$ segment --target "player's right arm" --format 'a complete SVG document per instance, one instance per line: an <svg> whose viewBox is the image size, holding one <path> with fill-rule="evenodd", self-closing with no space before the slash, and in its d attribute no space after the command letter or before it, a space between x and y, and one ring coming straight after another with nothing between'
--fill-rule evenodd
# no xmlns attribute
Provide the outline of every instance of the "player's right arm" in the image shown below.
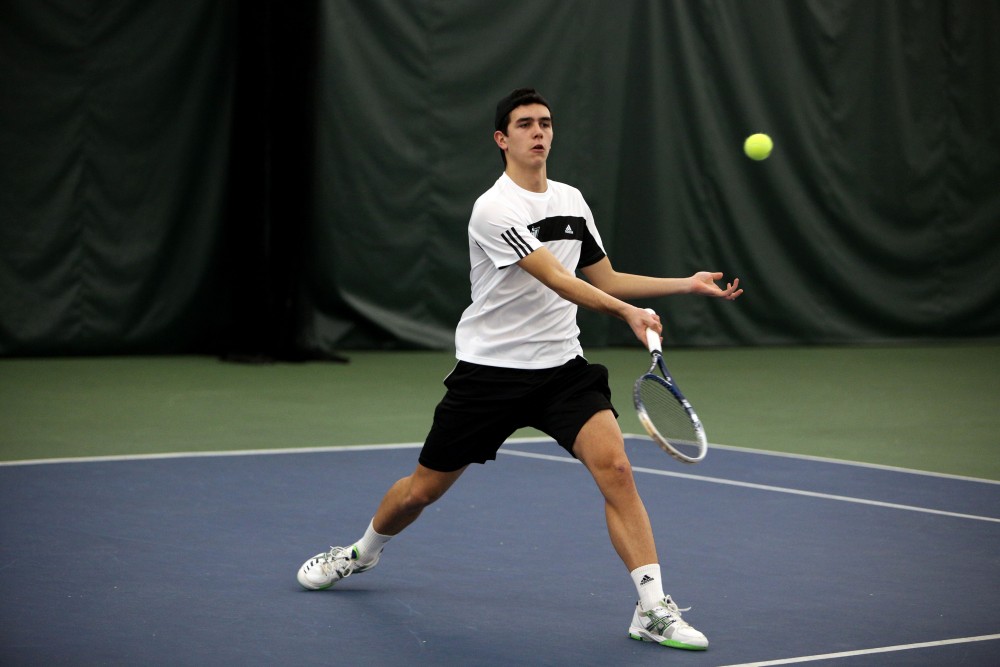
<svg viewBox="0 0 1000 667"><path fill-rule="evenodd" d="M662 332L659 317L643 309L635 307L601 290L576 276L563 266L549 250L543 246L536 249L518 261L517 265L563 298L581 307L623 319L628 324L639 341L645 344L647 328Z"/></svg>

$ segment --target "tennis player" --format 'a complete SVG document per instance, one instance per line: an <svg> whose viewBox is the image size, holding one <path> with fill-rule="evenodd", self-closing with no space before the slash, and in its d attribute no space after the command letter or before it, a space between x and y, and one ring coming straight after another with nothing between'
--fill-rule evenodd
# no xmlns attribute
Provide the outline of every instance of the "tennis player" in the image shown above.
<svg viewBox="0 0 1000 667"><path fill-rule="evenodd" d="M414 472L389 487L362 538L348 547L334 547L307 560L298 571L298 582L307 589L326 589L345 577L374 568L387 542L402 531L456 482L468 465L494 460L501 445L519 428L531 426L547 434L586 466L604 497L607 526L613 546L631 574L638 596L629 631L630 637L683 649L704 650L709 640L682 618L681 611L664 590L651 524L636 487L610 396L607 368L584 360L575 316L579 306L622 319L643 344L647 327L662 333L660 318L623 300L691 293L733 300L742 293L737 279L723 289L716 284L723 274L702 271L687 278L657 278L616 272L606 254L591 211L578 189L547 178L546 163L554 139L551 106L534 89L516 89L497 103L494 138L505 166L502 176L475 202L468 227L472 301L461 317L456 333L456 367L445 380L446 393L438 406Z"/></svg>

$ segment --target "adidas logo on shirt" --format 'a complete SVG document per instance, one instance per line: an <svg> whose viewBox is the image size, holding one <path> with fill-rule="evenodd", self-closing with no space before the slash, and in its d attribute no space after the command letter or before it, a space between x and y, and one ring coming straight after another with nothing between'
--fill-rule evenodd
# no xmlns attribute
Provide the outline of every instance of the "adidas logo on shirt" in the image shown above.
<svg viewBox="0 0 1000 667"><path fill-rule="evenodd" d="M567 224L566 228L565 229L565 233L568 234L572 235L573 233L573 231L570 225Z"/></svg>

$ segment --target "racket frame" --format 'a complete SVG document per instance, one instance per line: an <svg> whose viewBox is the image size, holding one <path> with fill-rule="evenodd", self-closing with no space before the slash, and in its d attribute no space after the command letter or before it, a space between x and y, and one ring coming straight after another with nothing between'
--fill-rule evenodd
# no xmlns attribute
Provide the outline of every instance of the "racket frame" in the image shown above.
<svg viewBox="0 0 1000 667"><path fill-rule="evenodd" d="M633 387L633 401L639 420L653 441L664 451L683 463L693 464L699 462L705 458L708 446L704 428L698 416L671 376L663 360L661 340L659 334L650 329L646 329L647 345L652 358L649 370L637 379ZM696 438L697 454L692 456L677 449L661 434L650 418L640 395L642 383L651 379L665 387L683 409L691 423ZM657 369L661 375L656 374Z"/></svg>

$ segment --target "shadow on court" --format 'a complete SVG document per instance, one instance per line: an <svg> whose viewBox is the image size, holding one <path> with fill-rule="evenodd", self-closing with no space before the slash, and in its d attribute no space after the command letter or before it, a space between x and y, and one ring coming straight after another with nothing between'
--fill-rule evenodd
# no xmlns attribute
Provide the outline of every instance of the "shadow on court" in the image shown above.
<svg viewBox="0 0 1000 667"><path fill-rule="evenodd" d="M1000 485L716 448L698 466L681 466L646 441L635 440L628 447L658 540L667 590L688 611L685 615L712 643L706 653L687 653L627 639L634 598L632 583L607 540L601 500L586 471L552 443L510 442L497 462L471 468L450 493L388 547L378 568L320 592L301 591L294 579L298 564L319 550L360 537L384 489L415 465L416 448L349 449L309 453L100 461L0 466L0 663L9 665L64 664L230 665L319 664L396 665L726 665L902 646L1000 634ZM997 665L1000 640L993 639L820 660L809 664Z"/></svg>

